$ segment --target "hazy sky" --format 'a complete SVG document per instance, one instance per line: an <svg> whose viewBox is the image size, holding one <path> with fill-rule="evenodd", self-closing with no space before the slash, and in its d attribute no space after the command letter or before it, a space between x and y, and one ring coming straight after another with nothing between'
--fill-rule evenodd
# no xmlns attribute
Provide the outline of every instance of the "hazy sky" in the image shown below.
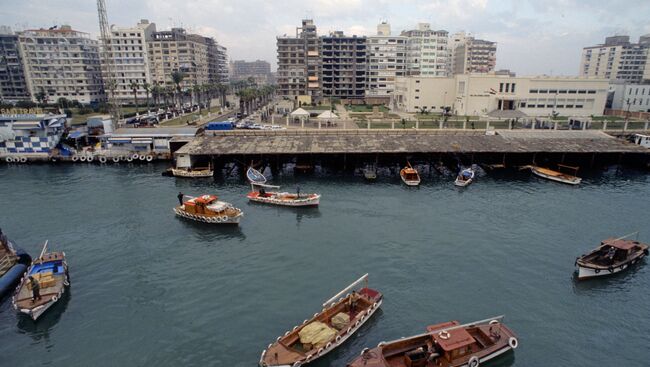
<svg viewBox="0 0 650 367"><path fill-rule="evenodd" d="M603 42L605 36L615 34L628 34L634 42L640 35L650 33L650 0L445 0L187 0L106 0L109 23L124 26L135 25L142 17L156 23L158 29L167 29L171 26L182 26L191 31L214 37L228 48L230 59L261 59L269 61L275 70L276 49L275 36L293 33L303 17L313 18L321 35L333 30L344 30L347 34L375 35L377 22L384 19L391 23L394 35L404 29L413 29L418 22L430 22L433 29L444 29L452 33L463 30L485 39L498 42L497 68L508 68L522 75L548 74L573 75L578 73L581 47ZM48 27L57 24L70 24L76 29L88 32L95 36L99 33L95 0L1 0L0 23L16 29Z"/></svg>

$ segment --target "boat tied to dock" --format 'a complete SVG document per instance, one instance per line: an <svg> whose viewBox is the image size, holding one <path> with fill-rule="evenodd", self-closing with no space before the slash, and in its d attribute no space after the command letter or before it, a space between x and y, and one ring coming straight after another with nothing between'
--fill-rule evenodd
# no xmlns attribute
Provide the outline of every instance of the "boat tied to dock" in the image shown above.
<svg viewBox="0 0 650 367"><path fill-rule="evenodd" d="M579 167L575 167L559 164L557 165L559 169L565 168L573 171L573 175L550 169L536 166L527 166L524 168L530 168L531 172L537 176L543 178L553 181L573 185L577 185L581 183L582 179L576 176L578 171Z"/></svg>
<svg viewBox="0 0 650 367"><path fill-rule="evenodd" d="M256 202L275 205L295 207L318 206L320 201L321 195L316 193L302 194L298 191L295 193L272 191L266 191L267 189L276 190L280 188L280 186L268 185L266 184L267 180L263 174L251 167L247 171L247 177L251 185L251 192L247 194L247 198L251 201Z"/></svg>
<svg viewBox="0 0 650 367"><path fill-rule="evenodd" d="M0 229L0 298L14 290L16 284L21 278L31 263L32 259L26 252L16 246L12 241L7 238Z"/></svg>
<svg viewBox="0 0 650 367"><path fill-rule="evenodd" d="M216 195L204 195L197 197L183 195L181 200L183 204L177 206L173 209L176 215L185 218L201 222L215 224L238 224L243 216L243 211L227 202L220 201Z"/></svg>
<svg viewBox="0 0 650 367"><path fill-rule="evenodd" d="M469 167L460 171L455 180L454 185L460 187L464 187L468 186L472 183L475 176L475 172L473 168Z"/></svg>
<svg viewBox="0 0 650 367"><path fill-rule="evenodd" d="M47 252L48 242L46 241L38 258L32 262L16 291L13 297L12 302L13 307L19 312L27 315L34 320L36 320L56 303L61 299L66 289L70 285L65 252Z"/></svg>
<svg viewBox="0 0 650 367"><path fill-rule="evenodd" d="M622 237L603 240L599 246L592 251L577 258L575 262L578 280L614 274L627 269L648 255L649 251L649 245L642 243L637 240L626 239L636 234L638 237L638 232L636 232Z"/></svg>
<svg viewBox="0 0 650 367"><path fill-rule="evenodd" d="M191 178L202 178L213 177L214 171L210 165L208 167L200 168L191 168L193 169L187 168L188 169L182 168L170 168L171 172L174 177Z"/></svg>
<svg viewBox="0 0 650 367"><path fill-rule="evenodd" d="M400 170L400 176L403 182L408 186L416 186L420 185L421 180L418 171L411 166L410 162L407 162L407 166Z"/></svg>
<svg viewBox="0 0 650 367"><path fill-rule="evenodd" d="M476 367L490 360L518 347L518 340L515 334L506 326L502 322L503 316L492 318L461 325L458 321L454 321L428 326L426 333L387 342L380 342L376 348L363 350L359 356L346 366L351 367Z"/></svg>
<svg viewBox="0 0 650 367"><path fill-rule="evenodd" d="M260 367L298 367L317 360L338 347L354 334L358 329L372 317L380 307L383 301L383 296L379 291L368 288L368 273L360 278L322 304L322 311L314 314L312 318L304 320L302 324L294 327L280 336L262 352L259 362ZM362 284L364 285L360 290L354 291Z"/></svg>

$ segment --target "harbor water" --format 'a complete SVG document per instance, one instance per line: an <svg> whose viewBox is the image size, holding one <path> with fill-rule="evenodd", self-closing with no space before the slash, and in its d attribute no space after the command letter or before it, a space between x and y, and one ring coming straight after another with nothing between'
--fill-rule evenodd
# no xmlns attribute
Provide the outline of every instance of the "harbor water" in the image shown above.
<svg viewBox="0 0 650 367"><path fill-rule="evenodd" d="M343 366L365 347L375 347L378 342L424 332L426 325L452 320L468 322L505 314L505 322L519 337L519 349L488 364L492 366L647 366L650 362L650 267L645 260L629 271L608 278L577 282L574 277L574 258L597 246L602 239L641 230L639 240L650 242L650 175L630 170L585 173L583 184L577 187L544 181L525 172L507 172L482 175L466 190L453 187L453 178L424 173L421 188L406 188L396 175L383 171L376 183L366 184L360 176L338 174L305 176L279 175L270 181L287 189L322 193L321 207L309 209L281 208L248 203L244 195L250 189L239 176L222 179L183 180L160 176L164 165L127 165L0 166L0 227L14 242L36 256L47 239L52 250L65 250L70 268L71 291L36 323L15 313L7 296L0 305L0 366L255 366L263 349L277 337L320 310L323 302L366 272L370 274L370 286L384 292L383 308L353 338L313 366ZM179 190L188 195L215 193L246 212L239 229L199 224L175 217L172 211Z"/></svg>

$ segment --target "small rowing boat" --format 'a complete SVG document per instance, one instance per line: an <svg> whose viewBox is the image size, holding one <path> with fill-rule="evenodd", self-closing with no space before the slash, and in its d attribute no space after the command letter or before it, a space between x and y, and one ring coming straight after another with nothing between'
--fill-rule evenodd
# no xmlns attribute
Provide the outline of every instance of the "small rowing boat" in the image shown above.
<svg viewBox="0 0 650 367"><path fill-rule="evenodd" d="M617 273L627 269L638 262L648 254L649 245L640 242L636 240L627 240L625 239L639 232L637 232L615 239L606 239L595 249L587 254L578 257L575 262L579 280L595 277L609 275Z"/></svg>
<svg viewBox="0 0 650 367"><path fill-rule="evenodd" d="M317 360L338 347L354 334L365 323L373 316L380 307L383 299L381 293L367 287L368 273L341 291L324 303L322 311L314 314L312 318L304 320L302 324L295 327L278 338L262 352L259 362L260 367L283 367L300 366ZM355 291L362 282L364 287Z"/></svg>
<svg viewBox="0 0 650 367"><path fill-rule="evenodd" d="M218 200L218 197L214 195L203 195L198 197L184 196L182 200L183 204L177 206L173 209L176 215L185 218L201 222L216 224L238 224L243 216L243 211L226 202Z"/></svg>
<svg viewBox="0 0 650 367"><path fill-rule="evenodd" d="M460 325L458 321L454 321L428 326L426 333L388 342L380 342L376 348L363 350L359 356L346 366L351 367L477 367L492 359L518 347L518 341L514 333L506 326L501 323L503 316Z"/></svg>
<svg viewBox="0 0 650 367"><path fill-rule="evenodd" d="M471 184L472 183L475 176L475 171L470 167L460 171L454 183L457 186L461 187L465 187Z"/></svg>
<svg viewBox="0 0 650 367"><path fill-rule="evenodd" d="M363 167L363 172L364 178L368 181L372 181L376 180L377 176L376 167L373 165L367 165L364 169Z"/></svg>
<svg viewBox="0 0 650 367"><path fill-rule="evenodd" d="M266 191L266 189L279 189L280 186L269 185L265 184L267 180L263 174L251 167L247 171L247 176L251 185L251 192L247 193L247 197L250 201L275 205L295 207L318 206L320 201L321 195L316 193L305 194L301 194L298 189L296 193L272 191Z"/></svg>
<svg viewBox="0 0 650 367"><path fill-rule="evenodd" d="M171 172L174 177L193 178L202 178L211 177L215 174L210 164L208 167L200 168L171 168Z"/></svg>
<svg viewBox="0 0 650 367"><path fill-rule="evenodd" d="M576 185L580 184L582 179L576 176L578 167L574 167L558 164L559 169L564 168L574 170L574 175L564 173L546 168L535 166L530 166L531 172L536 175L543 178L550 180L567 184Z"/></svg>
<svg viewBox="0 0 650 367"><path fill-rule="evenodd" d="M12 303L14 308L19 312L30 316L33 320L37 320L43 313L60 300L66 289L69 285L68 268L64 252L52 252L46 253L48 243L46 242L39 257L33 261L27 272L27 276L24 276L13 297Z"/></svg>
<svg viewBox="0 0 650 367"><path fill-rule="evenodd" d="M407 166L401 169L400 174L400 176L402 180L406 185L411 186L418 186L420 183L420 177L417 170L415 169L411 166L410 162L407 162Z"/></svg>

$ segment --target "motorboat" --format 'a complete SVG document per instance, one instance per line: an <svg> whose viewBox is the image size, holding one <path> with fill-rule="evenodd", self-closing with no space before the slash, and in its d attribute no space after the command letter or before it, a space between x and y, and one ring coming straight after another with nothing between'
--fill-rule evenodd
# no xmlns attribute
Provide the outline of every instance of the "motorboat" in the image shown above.
<svg viewBox="0 0 650 367"><path fill-rule="evenodd" d="M280 336L262 352L259 362L260 367L288 367L304 365L316 361L341 345L358 331L379 309L382 303L383 297L379 291L368 288L368 274L366 274L322 304L322 310L316 313L309 319L305 319L301 325L297 325ZM358 289L360 285L364 286Z"/></svg>
<svg viewBox="0 0 650 367"><path fill-rule="evenodd" d="M465 187L471 184L472 183L475 176L475 171L471 168L467 168L460 171L454 183L457 186L461 187Z"/></svg>
<svg viewBox="0 0 650 367"><path fill-rule="evenodd" d="M518 347L518 340L516 336L506 325L502 324L502 316L461 325L458 321L454 321L428 326L426 333L387 342L380 342L376 348L363 350L357 358L346 365L350 367L477 367L501 355Z"/></svg>
<svg viewBox="0 0 650 367"><path fill-rule="evenodd" d="M176 215L185 218L201 222L216 224L238 224L243 216L243 211L229 203L219 200L216 195L203 195L195 197L185 195L182 200L183 204L177 206L173 209Z"/></svg>
<svg viewBox="0 0 650 367"><path fill-rule="evenodd" d="M625 270L639 262L648 255L650 245L642 243L637 240L631 240L625 239L631 236L639 233L634 233L623 237L606 239L602 241L598 247L590 252L581 256L576 259L575 264L577 268L577 276L579 280L618 273Z"/></svg>
<svg viewBox="0 0 650 367"><path fill-rule="evenodd" d="M421 183L419 174L417 170L413 168L409 162L407 162L407 166L401 169L400 174L400 176L402 180L406 185L411 186L417 186Z"/></svg>
<svg viewBox="0 0 650 367"><path fill-rule="evenodd" d="M59 301L69 285L68 268L64 252L47 252L47 240L38 258L32 262L16 291L12 300L13 307L19 312L27 315L36 320L56 303ZM34 290L35 286L39 289L38 296Z"/></svg>
<svg viewBox="0 0 650 367"><path fill-rule="evenodd" d="M558 171L553 170L546 168L535 166L529 166L532 173L540 177L550 180L563 183L572 185L576 185L580 184L582 179L576 176L578 167L574 167L563 165L558 164L559 169L564 168L570 169L574 171L574 175L569 174Z"/></svg>

